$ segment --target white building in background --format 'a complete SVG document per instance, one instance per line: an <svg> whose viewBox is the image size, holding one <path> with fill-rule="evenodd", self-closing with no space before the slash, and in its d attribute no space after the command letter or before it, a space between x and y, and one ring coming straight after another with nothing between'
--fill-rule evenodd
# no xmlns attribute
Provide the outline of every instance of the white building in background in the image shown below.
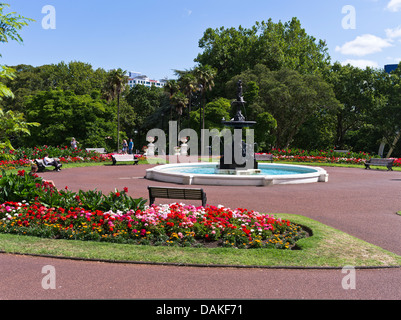
<svg viewBox="0 0 401 320"><path fill-rule="evenodd" d="M147 87L155 86L160 88L164 87L167 81L166 79L158 80L152 80L145 75L142 74L138 72L130 72L132 71L128 72L128 78L129 76L128 84L131 88L136 85L143 85Z"/></svg>

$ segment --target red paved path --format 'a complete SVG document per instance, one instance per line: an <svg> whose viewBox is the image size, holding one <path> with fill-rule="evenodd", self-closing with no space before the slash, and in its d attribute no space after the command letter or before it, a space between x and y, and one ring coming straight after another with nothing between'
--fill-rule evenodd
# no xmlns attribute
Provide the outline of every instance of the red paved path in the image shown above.
<svg viewBox="0 0 401 320"><path fill-rule="evenodd" d="M283 270L179 267L101 263L51 259L0 254L0 263L2 274L0 278L0 299L169 299L230 299L234 298L247 299L392 299L401 300L401 269L357 270L356 290L343 290L341 281L345 275L339 270ZM401 172L340 168L326 168L330 175L328 183L318 183L303 185L287 185L268 187L232 187L204 186L210 205L222 204L231 208L242 207L263 212L284 212L304 215L400 255L401 216L395 213L401 209ZM131 196L148 198L146 186L151 185L173 185L144 179L146 166L119 165L115 166L68 169L58 172L48 172L41 174L45 179L52 179L59 189L67 186L72 190L96 188L105 192L128 187ZM57 290L43 290L41 286L43 275L41 271L44 265L53 265L57 272Z"/></svg>

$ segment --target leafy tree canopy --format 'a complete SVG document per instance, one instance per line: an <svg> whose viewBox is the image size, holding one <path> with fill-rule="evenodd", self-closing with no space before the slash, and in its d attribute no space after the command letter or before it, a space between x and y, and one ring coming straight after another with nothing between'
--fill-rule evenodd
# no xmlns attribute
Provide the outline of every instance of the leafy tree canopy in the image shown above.
<svg viewBox="0 0 401 320"><path fill-rule="evenodd" d="M317 41L314 37L308 35L297 18L293 18L291 21L284 23L280 22L276 23L271 20L258 22L250 28L238 27L238 29L222 27L218 29L208 28L199 42L199 47L204 50L194 60L202 65L209 65L217 70L217 75L215 80L218 94L220 94L223 85L234 76L248 69L252 69L255 65L260 64L266 65L271 70L277 70L284 68L296 70L302 74L309 73L318 73L328 68L330 60L326 43L321 40Z"/></svg>
<svg viewBox="0 0 401 320"><path fill-rule="evenodd" d="M109 143L116 142L116 133L115 108L99 98L99 94L89 95L77 95L72 91L65 91L58 89L56 90L42 91L30 97L27 101L27 107L26 116L28 121L35 121L40 119L41 125L39 128L32 128L30 139L25 139L24 145L28 146L47 145L68 145L73 136L81 143L82 147L105 147L110 149ZM111 141L109 137L113 138Z"/></svg>

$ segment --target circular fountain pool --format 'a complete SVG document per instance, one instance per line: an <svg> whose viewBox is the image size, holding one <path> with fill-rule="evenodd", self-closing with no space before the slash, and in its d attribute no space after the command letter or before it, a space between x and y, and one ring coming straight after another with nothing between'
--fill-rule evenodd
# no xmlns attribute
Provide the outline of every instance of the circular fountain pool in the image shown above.
<svg viewBox="0 0 401 320"><path fill-rule="evenodd" d="M247 185L264 186L278 184L298 184L303 183L328 182L328 175L326 171L318 167L314 167L295 165L277 164L259 163L259 170L253 171L246 171L240 170L232 174L226 174L216 171L218 163L179 163L175 164L169 164L157 166L146 171L146 178L152 180L174 183L189 185Z"/></svg>

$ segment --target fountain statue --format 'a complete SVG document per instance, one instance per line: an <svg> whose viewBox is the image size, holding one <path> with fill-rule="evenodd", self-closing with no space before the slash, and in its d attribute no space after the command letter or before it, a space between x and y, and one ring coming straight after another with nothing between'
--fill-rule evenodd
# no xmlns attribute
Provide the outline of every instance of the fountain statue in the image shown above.
<svg viewBox="0 0 401 320"><path fill-rule="evenodd" d="M232 161L225 161L226 158L223 151L220 159L220 163L217 169L218 172L221 173L238 174L238 170L243 170L245 169L247 173L254 173L258 171L258 164L255 158L253 150L253 146L247 145L241 138L241 141L235 141L235 138L232 143L231 152L231 157ZM234 130L239 129L242 131L244 127L251 127L257 123L254 121L247 121L245 117L242 113L242 110L245 110L245 103L243 96L242 82L240 79L237 84L237 99L232 102L232 106L236 106L236 113L234 117L229 121L221 121L225 126L234 128ZM235 158L235 150L239 150L237 149L241 150L242 157L241 161Z"/></svg>

